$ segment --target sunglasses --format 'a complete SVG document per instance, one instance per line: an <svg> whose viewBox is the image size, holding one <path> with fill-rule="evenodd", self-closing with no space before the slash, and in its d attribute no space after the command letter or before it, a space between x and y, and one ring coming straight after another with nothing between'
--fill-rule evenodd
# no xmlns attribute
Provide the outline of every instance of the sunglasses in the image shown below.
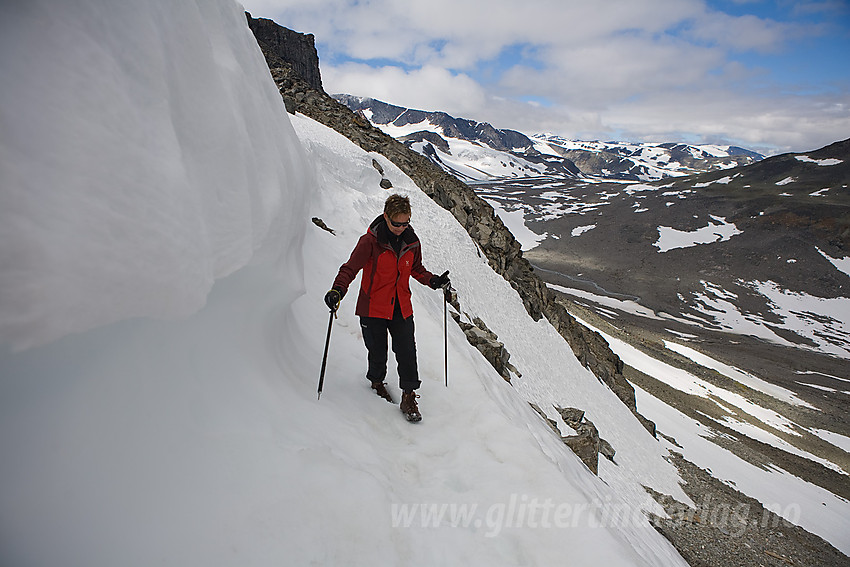
<svg viewBox="0 0 850 567"><path fill-rule="evenodd" d="M397 222L391 219L389 219L392 226L399 228L400 227L405 227L409 226L410 222Z"/></svg>

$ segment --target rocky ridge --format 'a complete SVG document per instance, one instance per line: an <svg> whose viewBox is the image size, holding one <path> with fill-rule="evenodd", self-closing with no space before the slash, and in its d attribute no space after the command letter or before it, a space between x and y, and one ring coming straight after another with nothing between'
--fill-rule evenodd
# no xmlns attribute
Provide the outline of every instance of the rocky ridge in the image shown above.
<svg viewBox="0 0 850 567"><path fill-rule="evenodd" d="M488 123L481 123L471 120L453 117L444 112L431 112L405 108L381 102L374 99L358 97L344 94L336 94L331 97L340 102L355 112L369 110L372 114L372 120L379 124L392 124L400 127L427 121L443 130L444 136L479 142L494 149L506 151L514 150L527 151L533 147L533 141L522 133L513 130L497 129ZM411 140L418 137L411 135Z"/></svg>

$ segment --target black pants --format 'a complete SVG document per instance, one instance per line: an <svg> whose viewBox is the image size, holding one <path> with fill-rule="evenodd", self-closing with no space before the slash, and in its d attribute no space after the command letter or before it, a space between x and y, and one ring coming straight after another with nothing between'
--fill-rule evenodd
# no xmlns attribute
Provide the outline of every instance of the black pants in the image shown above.
<svg viewBox="0 0 850 567"><path fill-rule="evenodd" d="M400 310L396 308L392 320L370 317L361 317L361 328L364 340L368 353L368 365L367 378L372 382L384 382L387 374L388 344L388 332L392 339L392 346L398 366L399 386L404 391L416 390L421 384L418 375L413 315L406 319L402 317Z"/></svg>

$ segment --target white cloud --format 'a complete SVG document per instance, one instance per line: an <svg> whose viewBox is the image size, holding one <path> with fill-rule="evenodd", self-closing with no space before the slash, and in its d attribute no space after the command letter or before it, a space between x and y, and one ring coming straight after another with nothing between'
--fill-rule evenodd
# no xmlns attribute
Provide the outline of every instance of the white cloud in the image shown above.
<svg viewBox="0 0 850 567"><path fill-rule="evenodd" d="M483 88L475 81L463 74L454 74L442 68L429 66L410 71L390 66L376 68L363 64L349 63L336 67L331 66L323 69L323 82L327 91L333 93L344 93L371 97L408 107L435 110L450 108L459 113L475 110L484 106L487 96Z"/></svg>
<svg viewBox="0 0 850 567"><path fill-rule="evenodd" d="M777 50L787 39L789 35L803 33L799 26L761 19L751 15L747 15L734 17L717 12L712 12L694 20L692 30L692 37L697 40L704 41L729 49L746 50L752 50L760 52L772 52Z"/></svg>
<svg viewBox="0 0 850 567"><path fill-rule="evenodd" d="M566 105L599 109L652 92L689 89L695 85L717 80L708 73L724 62L718 50L698 49L678 40L672 39L652 43L631 36L613 38L605 44L592 43L572 48L551 49L547 54L548 69L514 68L505 74L501 85L514 94L526 89L541 93L546 97Z"/></svg>
<svg viewBox="0 0 850 567"><path fill-rule="evenodd" d="M609 0L600 3L581 0L490 0L432 0L426 3L397 0L346 1L332 0L250 0L245 4L255 17L268 17L288 27L316 35L324 84L328 91L370 96L395 104L426 110L436 110L530 133L546 130L569 136L646 139L730 141L767 152L813 149L844 137L850 132L850 112L842 95L801 98L784 93L771 82L770 71L736 59L737 55L782 52L789 38L815 33L813 27L749 16L733 16L711 9L704 0ZM499 57L518 46L525 46L533 62ZM549 105L530 104L525 100L550 101Z"/></svg>

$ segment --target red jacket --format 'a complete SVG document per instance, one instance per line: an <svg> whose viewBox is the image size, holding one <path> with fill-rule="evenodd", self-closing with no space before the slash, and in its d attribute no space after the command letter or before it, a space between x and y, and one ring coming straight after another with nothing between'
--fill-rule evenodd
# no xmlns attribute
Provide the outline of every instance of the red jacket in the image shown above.
<svg viewBox="0 0 850 567"><path fill-rule="evenodd" d="M398 256L389 242L389 231L382 214L370 226L367 232L359 240L347 262L341 266L333 286L345 293L359 271L363 270L360 290L355 311L355 315L392 319L397 297L403 318L409 318L413 313L409 280L411 275L422 284L429 285L434 274L426 270L422 264L420 242L411 225L401 234L402 242Z"/></svg>

